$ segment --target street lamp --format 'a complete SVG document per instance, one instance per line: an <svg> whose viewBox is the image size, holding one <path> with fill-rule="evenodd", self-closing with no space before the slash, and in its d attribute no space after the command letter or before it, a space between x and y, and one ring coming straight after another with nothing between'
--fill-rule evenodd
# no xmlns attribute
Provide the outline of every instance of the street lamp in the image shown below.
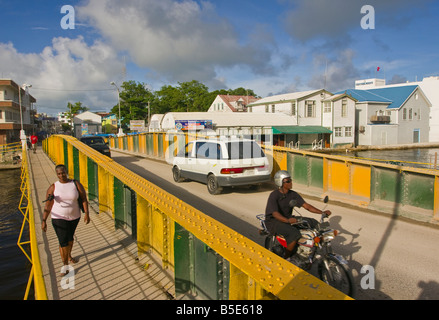
<svg viewBox="0 0 439 320"><path fill-rule="evenodd" d="M121 117L120 100L120 91L118 87L114 81L113 80L110 84L110 85L114 85L116 87L118 95L118 99L119 115L118 124L119 128L118 132L118 136L122 136L124 135L123 131L121 127Z"/></svg>
<svg viewBox="0 0 439 320"><path fill-rule="evenodd" d="M26 93L27 88L31 88L33 86L28 84L24 84L21 86L19 86L19 98L20 116L21 128L20 133L20 137L22 144L22 148L26 148L26 136L25 131L23 127L23 115L22 108L21 89L25 90Z"/></svg>

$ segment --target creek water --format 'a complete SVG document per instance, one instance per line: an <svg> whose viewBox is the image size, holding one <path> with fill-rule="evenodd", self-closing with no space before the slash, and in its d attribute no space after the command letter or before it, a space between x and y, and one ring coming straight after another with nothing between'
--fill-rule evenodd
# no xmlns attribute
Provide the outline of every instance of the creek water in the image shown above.
<svg viewBox="0 0 439 320"><path fill-rule="evenodd" d="M439 169L439 149L437 148L427 149L429 148L417 148L415 149L393 150L371 150L351 152L347 152L343 151L330 153L336 155L352 157L369 160L383 160L387 162L397 162L404 166L411 167L434 169L435 159L437 153L437 165L436 169Z"/></svg>
<svg viewBox="0 0 439 320"><path fill-rule="evenodd" d="M27 283L31 268L31 264L18 246L17 243L24 217L18 208L20 203L21 195L20 187L21 181L20 176L21 172L18 168L13 170L0 170L0 268L0 300L22 300L24 297ZM22 241L29 241L29 229L25 225ZM29 255L29 246L25 244L24 248Z"/></svg>

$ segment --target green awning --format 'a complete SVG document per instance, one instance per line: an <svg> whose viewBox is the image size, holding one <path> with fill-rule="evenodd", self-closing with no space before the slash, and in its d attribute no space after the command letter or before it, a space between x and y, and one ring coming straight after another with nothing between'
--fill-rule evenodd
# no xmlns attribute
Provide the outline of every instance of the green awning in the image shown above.
<svg viewBox="0 0 439 320"><path fill-rule="evenodd" d="M332 131L326 128L319 126L274 126L272 127L273 131L273 134L326 134L330 134L333 132Z"/></svg>

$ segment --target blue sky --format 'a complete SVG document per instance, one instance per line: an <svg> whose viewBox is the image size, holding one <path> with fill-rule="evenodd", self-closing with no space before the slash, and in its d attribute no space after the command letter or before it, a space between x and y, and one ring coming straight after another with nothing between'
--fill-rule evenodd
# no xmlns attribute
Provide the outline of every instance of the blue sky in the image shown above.
<svg viewBox="0 0 439 320"><path fill-rule="evenodd" d="M439 2L430 0L225 0L218 1L172 0L123 0L8 1L0 0L0 24L2 31L0 38L0 78L11 78L18 83L32 83L31 93L37 100L37 111L52 114L66 110L67 102L81 101L93 111L108 111L117 103L117 96L109 82L114 81L120 85L125 79L146 83L150 89L158 90L164 85L175 85L179 82L197 80L214 89L243 87L252 89L260 96L323 88L333 92L354 87L354 80L373 77L386 78L387 83L421 80L424 76L439 75ZM75 15L75 30L66 30L61 27L62 5L72 5ZM374 29L363 29L360 23L367 15L360 10L366 4L374 9Z"/></svg>

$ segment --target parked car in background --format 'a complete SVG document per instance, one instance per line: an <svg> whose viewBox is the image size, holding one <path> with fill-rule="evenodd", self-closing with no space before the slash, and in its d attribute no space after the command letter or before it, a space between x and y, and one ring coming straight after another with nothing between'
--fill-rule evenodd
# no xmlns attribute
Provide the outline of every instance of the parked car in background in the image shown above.
<svg viewBox="0 0 439 320"><path fill-rule="evenodd" d="M90 147L111 158L111 154L110 149L107 142L101 137L97 136L84 136L80 138L80 141L84 143Z"/></svg>
<svg viewBox="0 0 439 320"><path fill-rule="evenodd" d="M212 194L219 194L223 187L249 185L258 185L264 182L269 182L271 178L271 169L268 160L260 146L254 140L240 139L226 139L222 140L198 140L189 142L173 159L173 165L172 169L174 181L179 182L188 179L207 184L208 191Z"/></svg>

